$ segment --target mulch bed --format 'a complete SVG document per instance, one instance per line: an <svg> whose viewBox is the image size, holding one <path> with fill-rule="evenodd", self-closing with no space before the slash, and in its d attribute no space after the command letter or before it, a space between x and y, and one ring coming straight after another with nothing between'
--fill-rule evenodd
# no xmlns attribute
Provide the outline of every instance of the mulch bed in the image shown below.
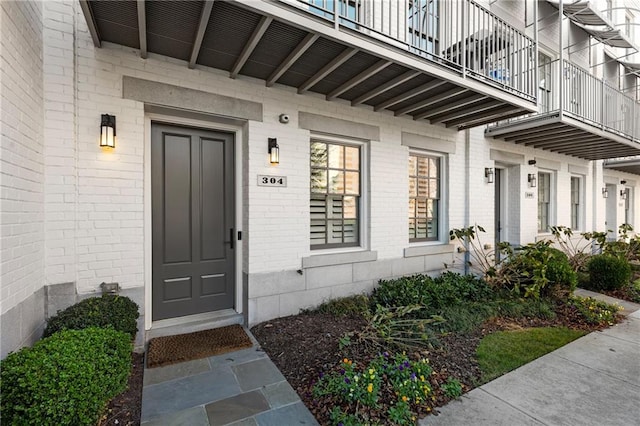
<svg viewBox="0 0 640 426"><path fill-rule="evenodd" d="M250 330L264 349L321 424L329 424L329 412L332 407L313 398L312 389L321 372L326 372L335 367L343 357L355 360L364 365L378 354L356 342L339 349L339 338L346 334L361 331L366 322L360 317L336 317L328 314L314 313L304 313L299 315L276 319L257 325ZM454 377L462 383L464 392L468 392L480 383L481 373L475 356L476 348L485 335L501 330L510 330L533 327L562 326L589 331L601 328L586 323L573 307L562 305L556 308L557 317L553 319L503 318L490 320L477 330L466 334L450 334L439 338L439 344L431 350L407 354L414 359L427 357L435 373L430 379L432 386L436 390L435 399L424 412L418 413L421 417L450 401L450 398L443 394L438 385L446 382L449 377Z"/></svg>
<svg viewBox="0 0 640 426"><path fill-rule="evenodd" d="M132 353L132 371L128 381L128 387L125 391L111 400L104 415L98 426L136 426L140 425L141 419L141 407L143 383L144 365L144 354Z"/></svg>

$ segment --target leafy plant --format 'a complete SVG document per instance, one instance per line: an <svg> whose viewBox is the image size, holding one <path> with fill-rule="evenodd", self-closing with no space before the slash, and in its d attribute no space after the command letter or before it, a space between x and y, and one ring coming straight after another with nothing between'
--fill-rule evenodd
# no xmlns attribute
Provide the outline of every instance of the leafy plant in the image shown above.
<svg viewBox="0 0 640 426"><path fill-rule="evenodd" d="M440 386L443 391L445 395L451 398L457 398L461 396L463 392L462 384L455 378L449 377L445 383Z"/></svg>
<svg viewBox="0 0 640 426"><path fill-rule="evenodd" d="M483 227L476 224L466 228L457 228L450 230L450 240L457 240L460 245L464 247L465 251L469 253L470 260L468 261L468 265L480 272L487 281L491 282L496 275L498 267L500 263L495 256L499 252L507 255L511 253L512 249L509 243L501 241L495 249L486 249L480 239L479 232L486 233Z"/></svg>
<svg viewBox="0 0 640 426"><path fill-rule="evenodd" d="M137 332L137 320L139 316L138 305L127 297L116 295L104 295L101 297L95 297L86 299L62 311L60 311L54 316L50 318L44 331L43 337L48 337L59 331L63 330L72 329L76 330L91 327L110 327L116 330L128 333L133 340Z"/></svg>
<svg viewBox="0 0 640 426"><path fill-rule="evenodd" d="M563 297L573 292L577 284L577 275L569 263L566 255L559 250L550 247L551 241L539 241L519 248L500 269L498 283L518 295L536 298L551 296Z"/></svg>
<svg viewBox="0 0 640 426"><path fill-rule="evenodd" d="M367 409L375 409L382 394L394 395L397 399L388 410L388 418L396 424L403 425L414 424L417 407L424 406L432 392L429 380L432 370L426 359L411 362L405 354L390 355L386 352L374 359L367 365L361 366L347 358L343 359L338 368L327 375L323 375L314 386L312 392L315 397L328 397L332 399L335 405L330 414L331 419L335 424L352 425L367 424Z"/></svg>
<svg viewBox="0 0 640 426"><path fill-rule="evenodd" d="M596 290L612 290L619 289L628 284L631 278L631 268L629 262L622 258L609 255L596 255L591 258L588 264L589 274L589 284L588 288Z"/></svg>
<svg viewBox="0 0 640 426"><path fill-rule="evenodd" d="M130 369L132 345L130 335L116 330L90 327L82 330L64 330L38 342L33 346L8 355L0 364L0 389L2 396L0 414L4 424L37 425L96 425L108 400L125 390Z"/></svg>
<svg viewBox="0 0 640 426"><path fill-rule="evenodd" d="M582 233L579 240L574 239L573 231L570 227L562 226L552 226L550 229L556 243L560 248L568 257L569 262L575 272L586 270L586 264L589 258L593 244L593 240L595 233Z"/></svg>
<svg viewBox="0 0 640 426"><path fill-rule="evenodd" d="M424 308L420 305L414 305L402 306L395 308L388 308L378 305L376 311L372 316L363 330L357 333L359 341L369 344L379 348L394 347L405 349L423 348L429 346L432 341L433 336L429 335L429 326L444 322L443 318L435 315L428 318L417 318L409 315Z"/></svg>
<svg viewBox="0 0 640 426"><path fill-rule="evenodd" d="M569 301L570 305L575 307L588 323L600 325L613 325L616 321L616 316L621 307L597 300L590 297L582 297L574 296Z"/></svg>

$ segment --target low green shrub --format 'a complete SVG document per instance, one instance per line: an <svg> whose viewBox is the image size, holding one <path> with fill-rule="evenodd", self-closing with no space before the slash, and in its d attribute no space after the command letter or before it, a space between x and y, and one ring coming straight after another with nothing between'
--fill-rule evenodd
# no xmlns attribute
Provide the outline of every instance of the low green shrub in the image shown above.
<svg viewBox="0 0 640 426"><path fill-rule="evenodd" d="M116 330L91 327L83 330L64 330L40 341L30 348L24 348L18 352L10 354L0 362L0 390L2 397L0 415L4 424L33 425L95 425L109 400L126 389L128 376L131 368L131 357L132 345L130 335Z"/></svg>
<svg viewBox="0 0 640 426"><path fill-rule="evenodd" d="M330 314L336 316L349 316L354 315L367 317L370 313L370 308L369 306L370 302L368 296L364 295L356 295L352 296L333 299L323 303L314 310L314 312Z"/></svg>
<svg viewBox="0 0 640 426"><path fill-rule="evenodd" d="M458 303L472 301L485 301L493 297L493 293L490 287L482 280L472 275L462 275L448 271L435 278L424 275L416 275L389 280L381 280L371 296L371 302L373 306L378 305L389 307L397 307L418 304L426 307L429 316L442 307Z"/></svg>
<svg viewBox="0 0 640 426"><path fill-rule="evenodd" d="M440 386L443 391L445 395L451 398L457 398L461 396L463 392L463 388L461 383L455 378L449 377L445 383Z"/></svg>
<svg viewBox="0 0 640 426"><path fill-rule="evenodd" d="M588 266L590 278L588 288L595 290L613 290L621 288L629 283L631 276L631 268L629 262L619 257L607 255L596 255L591 257Z"/></svg>
<svg viewBox="0 0 640 426"><path fill-rule="evenodd" d="M127 333L134 339L137 331L137 320L139 316L138 305L127 297L116 295L104 295L101 297L95 297L86 299L58 313L49 319L43 335L43 337L47 337L61 330L72 329L82 329L90 327L110 327L116 330Z"/></svg>
<svg viewBox="0 0 640 426"><path fill-rule="evenodd" d="M504 297L497 300L494 304L495 310L499 315L512 318L518 318L522 317L533 318L552 319L556 317L553 305L549 300L541 298L540 299L526 298L508 298Z"/></svg>
<svg viewBox="0 0 640 426"><path fill-rule="evenodd" d="M553 297L565 299L574 291L577 285L577 275L570 263L566 254L550 246L551 241L540 241L522 247L512 254L508 260L502 266L498 273L499 278L496 282L520 296L536 298Z"/></svg>

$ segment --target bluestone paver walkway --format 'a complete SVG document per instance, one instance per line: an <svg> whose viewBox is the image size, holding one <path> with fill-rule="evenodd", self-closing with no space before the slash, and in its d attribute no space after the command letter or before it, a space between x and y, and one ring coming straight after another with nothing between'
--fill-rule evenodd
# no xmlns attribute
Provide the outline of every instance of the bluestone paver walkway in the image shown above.
<svg viewBox="0 0 640 426"><path fill-rule="evenodd" d="M256 344L251 348L207 358L151 369L145 369L142 403L142 424L146 426L158 425L175 426L245 425L260 426L317 425L316 420L300 400L297 394L264 352ZM249 335L255 343L255 339L247 329Z"/></svg>
<svg viewBox="0 0 640 426"><path fill-rule="evenodd" d="M470 392L441 408L438 416L427 416L418 423L422 426L458 426L465 425L484 426L556 425L595 426L615 426L640 425L640 305L614 300L608 300L623 305L627 316L623 322L600 332L593 332ZM580 296L588 295L602 299L601 294L579 291Z"/></svg>

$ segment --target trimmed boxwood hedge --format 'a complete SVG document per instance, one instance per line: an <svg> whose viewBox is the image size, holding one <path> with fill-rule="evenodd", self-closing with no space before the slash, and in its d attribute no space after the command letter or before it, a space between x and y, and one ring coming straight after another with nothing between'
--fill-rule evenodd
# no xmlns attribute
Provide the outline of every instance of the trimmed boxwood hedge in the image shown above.
<svg viewBox="0 0 640 426"><path fill-rule="evenodd" d="M138 305L129 298L124 296L114 295L104 295L101 297L94 297L83 300L76 304L58 313L49 319L43 337L48 337L61 330L72 329L76 330L91 327L110 327L116 330L127 333L134 339L137 331Z"/></svg>
<svg viewBox="0 0 640 426"><path fill-rule="evenodd" d="M589 276L590 278L587 288L594 290L613 290L621 288L629 283L631 278L631 267L628 261L614 256L604 254L592 256L588 263Z"/></svg>
<svg viewBox="0 0 640 426"><path fill-rule="evenodd" d="M132 344L130 335L116 330L91 327L83 330L64 330L40 341L30 348L24 348L18 352L10 354L0 362L0 391L2 398L0 414L4 425L96 425L109 400L126 389L128 377L131 369L131 358Z"/></svg>

